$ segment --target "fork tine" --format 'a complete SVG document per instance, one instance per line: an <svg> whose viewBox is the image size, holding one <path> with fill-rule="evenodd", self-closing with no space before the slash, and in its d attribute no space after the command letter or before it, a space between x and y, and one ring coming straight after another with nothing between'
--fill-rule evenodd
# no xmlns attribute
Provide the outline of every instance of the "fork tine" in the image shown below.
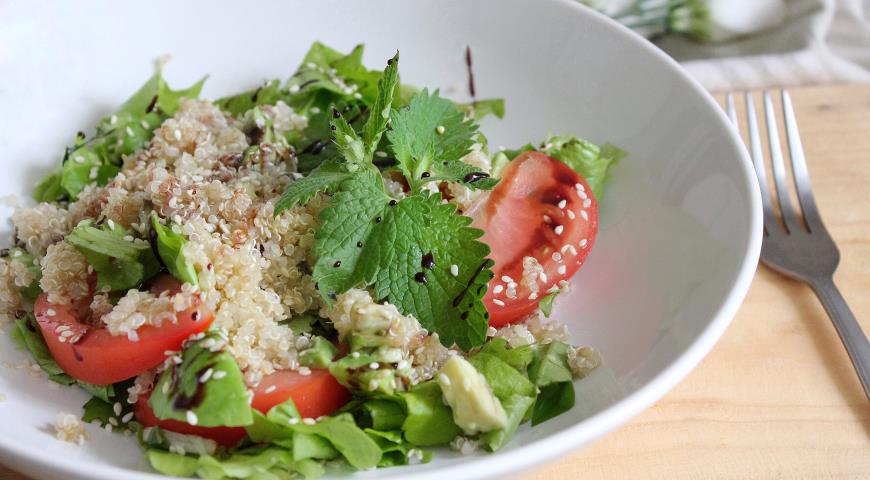
<svg viewBox="0 0 870 480"><path fill-rule="evenodd" d="M810 231L818 231L824 229L823 224L814 199L801 141L790 96L786 90L782 90L781 95L783 106L783 113L792 166L792 170L796 186L799 201L805 221Z"/></svg>
<svg viewBox="0 0 870 480"><path fill-rule="evenodd" d="M726 108L727 114L734 128L739 131L739 126L733 95L730 91L726 95Z"/></svg>
<svg viewBox="0 0 870 480"><path fill-rule="evenodd" d="M764 160L761 144L756 112L752 95L748 92L745 93L745 101L750 148L751 155L758 180L761 193L764 217L764 225L768 234L774 234L780 229L777 224L775 214L773 209L765 171Z"/></svg>
<svg viewBox="0 0 870 480"><path fill-rule="evenodd" d="M793 207L790 199L786 181L785 167L780 144L775 112L772 99L768 91L765 91L763 96L769 143L770 154L773 167L774 179L781 216L788 232L791 233L798 233L798 228L797 214Z"/></svg>

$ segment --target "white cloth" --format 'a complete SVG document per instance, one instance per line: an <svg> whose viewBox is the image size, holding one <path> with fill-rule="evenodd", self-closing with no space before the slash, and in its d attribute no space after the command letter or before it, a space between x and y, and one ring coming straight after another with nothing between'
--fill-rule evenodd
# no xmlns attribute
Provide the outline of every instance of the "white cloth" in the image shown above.
<svg viewBox="0 0 870 480"><path fill-rule="evenodd" d="M680 62L708 90L714 91L814 84L849 83L870 83L870 0L786 0L788 12L784 22L779 26L752 36L718 44L697 43L677 36L665 37L655 42Z"/></svg>

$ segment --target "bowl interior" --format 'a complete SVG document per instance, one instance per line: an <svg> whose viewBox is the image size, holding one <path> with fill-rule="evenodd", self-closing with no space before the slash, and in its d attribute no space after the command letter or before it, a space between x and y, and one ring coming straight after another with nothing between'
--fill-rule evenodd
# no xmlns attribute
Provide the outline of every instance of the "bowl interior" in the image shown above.
<svg viewBox="0 0 870 480"><path fill-rule="evenodd" d="M467 101L465 47L471 45L478 97L505 97L508 111L504 120L486 119L482 128L493 146L513 147L543 139L549 133L575 134L597 142L612 142L630 153L614 170L601 203L601 236L585 268L574 278L575 291L557 301L556 318L568 324L577 342L599 347L606 363L593 376L577 383L578 405L570 412L533 429L524 428L509 447L495 455L464 457L441 451L430 465L360 474L388 478L445 475L448 468L463 478L494 475L533 464L575 447L615 427L663 394L696 364L723 331L745 293L758 254L759 222L757 194L744 152L714 104L663 55L628 32L567 0L533 0L313 2L175 2L163 0L136 4L102 1L88 5L0 3L0 69L5 75L0 90L1 193L26 196L33 182L59 161L59 155L76 130L87 128L127 97L152 72L151 60L167 52L173 57L165 72L172 85L184 85L210 73L203 95L212 98L292 73L313 39L345 50L364 41L368 65L380 65L399 48L403 82L441 88L445 95ZM21 370L0 368L0 390L9 399L0 406L0 422L16 439L0 439L0 456L9 464L33 474L49 476L60 470L85 478L117 478L123 472L135 479L149 471L136 444L93 428L91 441L81 448L53 440L50 425L58 411L78 412L85 395L66 389L56 389ZM26 357L0 335L0 359L15 364ZM12 210L2 206L0 213L5 219Z"/></svg>

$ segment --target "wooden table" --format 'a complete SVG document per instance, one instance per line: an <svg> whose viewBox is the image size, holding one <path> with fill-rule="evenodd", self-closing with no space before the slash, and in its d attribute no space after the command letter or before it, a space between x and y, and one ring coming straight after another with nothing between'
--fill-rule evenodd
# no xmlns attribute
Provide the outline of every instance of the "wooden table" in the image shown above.
<svg viewBox="0 0 870 480"><path fill-rule="evenodd" d="M758 272L744 305L720 342L696 370L672 392L628 424L578 452L525 477L529 480L581 479L771 479L870 478L870 407L830 321L810 290L801 284L785 279L762 267ZM843 260L835 278L865 330L870 332L870 126L870 85L792 89L816 197L828 228L840 246ZM23 476L0 467L0 479L26 480Z"/></svg>

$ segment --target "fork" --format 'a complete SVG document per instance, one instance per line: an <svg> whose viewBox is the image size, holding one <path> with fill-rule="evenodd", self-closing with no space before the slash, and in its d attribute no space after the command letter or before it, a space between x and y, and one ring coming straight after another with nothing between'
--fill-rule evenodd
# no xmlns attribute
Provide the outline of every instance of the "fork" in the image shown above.
<svg viewBox="0 0 870 480"><path fill-rule="evenodd" d="M790 96L786 90L781 90L783 117L792 168L792 173L800 208L793 206L789 195L783 153L781 148L773 100L766 90L763 95L763 101L776 196L780 217L775 213L765 174L765 164L752 94L745 93L746 116L750 150L761 192L763 211L764 235L761 252L761 260L767 266L784 275L808 283L823 305L846 349L861 382L866 396L870 399L870 343L833 281L833 277L840 260L839 250L824 226L812 192L808 171ZM739 128L733 93L726 95L726 110L734 128Z"/></svg>

